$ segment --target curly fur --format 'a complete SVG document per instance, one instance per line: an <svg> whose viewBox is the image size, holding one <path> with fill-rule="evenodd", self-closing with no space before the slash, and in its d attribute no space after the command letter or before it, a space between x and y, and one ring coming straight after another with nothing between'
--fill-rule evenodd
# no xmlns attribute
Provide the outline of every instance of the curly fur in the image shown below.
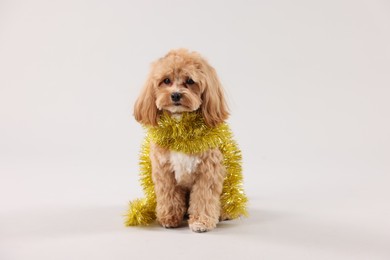
<svg viewBox="0 0 390 260"><path fill-rule="evenodd" d="M151 141L150 146L150 157L152 168L152 177L157 204L156 209L157 221L166 228L178 227L186 214L190 215L188 222L191 229L196 232L205 232L215 228L221 216L221 205L220 201L226 170L223 163L224 158L220 149L210 149L204 152L193 154L189 157L182 156L176 152L163 147ZM164 112L179 120L183 112L199 111L208 127L214 127L220 125L228 118L229 114L222 87L214 68L196 52L190 52L184 49L170 51L167 55L153 63L147 80L134 106L134 118L143 125L157 127L159 119ZM180 93L180 101L173 99L172 93Z"/></svg>

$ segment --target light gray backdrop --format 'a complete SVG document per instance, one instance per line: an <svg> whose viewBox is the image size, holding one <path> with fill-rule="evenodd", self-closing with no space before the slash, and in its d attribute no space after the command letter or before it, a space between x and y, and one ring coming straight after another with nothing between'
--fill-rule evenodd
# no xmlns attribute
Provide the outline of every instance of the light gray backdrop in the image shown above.
<svg viewBox="0 0 390 260"><path fill-rule="evenodd" d="M390 151L390 3L384 0L270 1L83 1L22 1L0 0L0 259L179 259L390 259L389 159ZM184 47L201 52L217 70L228 94L232 115L229 121L244 154L245 187L250 200L250 218L220 224L218 229L205 235L193 234L186 227L176 230L166 230L155 225L149 228L124 228L122 222L128 201L143 195L138 182L138 153L144 132L132 117L132 106L146 77L150 62L176 47Z"/></svg>

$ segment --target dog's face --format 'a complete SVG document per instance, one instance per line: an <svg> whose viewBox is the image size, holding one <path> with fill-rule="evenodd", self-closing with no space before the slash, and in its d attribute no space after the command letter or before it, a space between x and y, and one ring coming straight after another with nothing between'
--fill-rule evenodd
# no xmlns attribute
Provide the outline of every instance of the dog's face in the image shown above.
<svg viewBox="0 0 390 260"><path fill-rule="evenodd" d="M201 96L204 91L204 85L202 73L200 69L201 65L193 59L189 59L180 55L168 55L168 56L160 60L156 63L153 71L157 85L155 90L156 96L156 105L158 110L166 110L172 113L190 112L198 109L202 103L202 99Z"/></svg>
<svg viewBox="0 0 390 260"><path fill-rule="evenodd" d="M135 105L134 114L136 120L143 124L150 125L156 125L160 113L165 110L172 114L195 111L199 110L201 111L207 125L214 126L225 121L229 115L222 88L215 71L198 53L188 51L184 49L170 51L167 55L153 63L148 79Z"/></svg>

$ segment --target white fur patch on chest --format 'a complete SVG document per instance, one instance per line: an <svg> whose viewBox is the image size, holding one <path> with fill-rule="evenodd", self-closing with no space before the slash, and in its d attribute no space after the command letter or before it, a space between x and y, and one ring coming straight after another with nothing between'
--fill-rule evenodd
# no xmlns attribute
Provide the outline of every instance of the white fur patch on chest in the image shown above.
<svg viewBox="0 0 390 260"><path fill-rule="evenodd" d="M181 178L184 174L190 174L194 172L200 162L200 158L196 156L185 154L186 153L176 152L172 151L170 154L170 162L172 166L175 173L175 177L177 182L179 182Z"/></svg>

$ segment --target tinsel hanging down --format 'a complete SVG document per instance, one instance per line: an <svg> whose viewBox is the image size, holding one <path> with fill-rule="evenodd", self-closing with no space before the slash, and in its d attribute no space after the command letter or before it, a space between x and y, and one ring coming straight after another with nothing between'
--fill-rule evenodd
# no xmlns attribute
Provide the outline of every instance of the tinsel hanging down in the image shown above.
<svg viewBox="0 0 390 260"><path fill-rule="evenodd" d="M147 133L141 149L140 160L140 180L145 196L144 198L135 200L130 203L129 211L126 215L125 226L148 225L156 219L156 196L154 190L154 185L152 179L152 167L149 155L151 142L155 143L162 147L172 150L189 154L195 154L204 152L210 149L219 148L223 155L224 159L223 163L227 171L226 176L224 180L222 193L220 198L221 204L221 215L226 216L230 219L234 219L247 214L246 208L247 198L244 193L242 185L243 180L241 162L241 153L236 143L233 139L232 133L226 123L221 124L215 127L210 127L206 125L202 116L198 112L183 113L181 120L177 120L165 113L160 118L157 127L145 126Z"/></svg>

